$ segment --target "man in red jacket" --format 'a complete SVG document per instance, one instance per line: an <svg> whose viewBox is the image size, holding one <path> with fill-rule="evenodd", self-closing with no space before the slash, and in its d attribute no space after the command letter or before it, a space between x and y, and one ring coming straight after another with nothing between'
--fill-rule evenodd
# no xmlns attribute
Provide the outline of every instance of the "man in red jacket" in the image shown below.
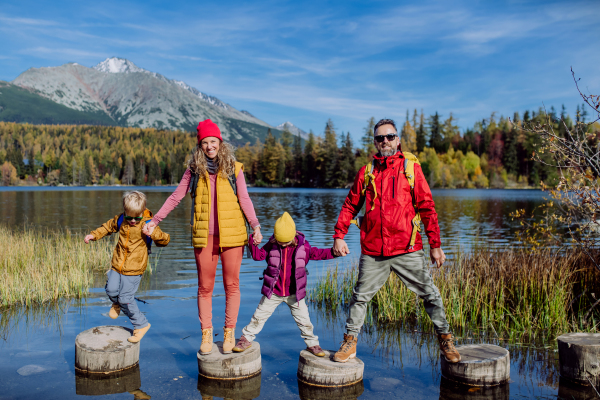
<svg viewBox="0 0 600 400"><path fill-rule="evenodd" d="M423 250L421 238L418 232L414 244L410 246L413 227L412 222L417 208L429 239L431 260L439 267L445 262L445 255L441 248L440 231L431 192L420 166L415 163L414 168L415 181L412 194L408 180L404 173L404 156L400 148L400 140L393 120L381 119L374 128L374 144L379 152L374 157L372 182L368 183L364 197L362 193L365 186L365 166L358 172L353 185L342 207L335 229L333 250L336 255L341 256L350 253L344 239L352 220L366 203L366 212L361 224L361 252L358 280L354 289L342 345L334 357L334 361L345 362L356 356L357 337L364 322L367 304L385 283L393 270L408 288L423 299L426 312L431 318L438 336L441 351L450 362L460 362L460 356L453 343L440 294L431 277Z"/></svg>

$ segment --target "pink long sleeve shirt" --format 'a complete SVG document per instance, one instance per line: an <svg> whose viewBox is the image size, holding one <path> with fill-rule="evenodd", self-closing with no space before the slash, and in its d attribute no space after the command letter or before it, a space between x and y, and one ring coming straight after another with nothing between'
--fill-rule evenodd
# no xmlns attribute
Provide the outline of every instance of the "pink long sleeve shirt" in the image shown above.
<svg viewBox="0 0 600 400"><path fill-rule="evenodd" d="M152 221L158 225L180 202L188 192L191 179L191 171L187 168L177 188L167 199L157 214L153 217ZM237 194L241 208L247 219L253 229L259 225L251 199L250 199L242 170L238 175L236 180ZM211 202L211 213L209 217L209 235L219 236L216 184L216 174L209 175L210 180Z"/></svg>

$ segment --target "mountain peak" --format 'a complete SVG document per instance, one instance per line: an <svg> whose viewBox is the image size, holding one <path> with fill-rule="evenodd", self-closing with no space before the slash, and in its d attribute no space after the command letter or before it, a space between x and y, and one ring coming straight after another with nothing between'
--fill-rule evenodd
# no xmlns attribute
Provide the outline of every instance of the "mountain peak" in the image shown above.
<svg viewBox="0 0 600 400"><path fill-rule="evenodd" d="M92 68L102 72L113 73L121 73L144 72L150 72L137 66L132 62L126 59L117 57L111 57L101 62Z"/></svg>
<svg viewBox="0 0 600 400"><path fill-rule="evenodd" d="M278 128L276 129L282 130L286 129L294 135L299 135L301 138L306 139L308 138L308 134L304 131L301 129L297 127L292 123L288 121L287 121L275 127Z"/></svg>

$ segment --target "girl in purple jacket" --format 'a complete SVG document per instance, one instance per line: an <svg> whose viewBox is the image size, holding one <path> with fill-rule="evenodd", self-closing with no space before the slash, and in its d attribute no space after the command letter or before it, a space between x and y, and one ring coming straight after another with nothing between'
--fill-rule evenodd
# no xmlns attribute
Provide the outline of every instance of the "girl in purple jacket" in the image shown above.
<svg viewBox="0 0 600 400"><path fill-rule="evenodd" d="M307 278L306 266L310 260L328 260L334 258L332 249L321 249L311 246L301 232L296 231L294 221L286 211L276 222L273 236L263 248L259 248L254 244L252 236L249 241L253 259L257 261L266 260L268 265L263 274L262 297L250 323L242 330L243 334L234 348L233 352L242 352L251 347L251 343L262 329L265 323L279 305L284 302L288 305L307 346L307 350L320 357L326 356L324 352L319 345L318 338L313 332L313 326L310 320L308 309L305 301Z"/></svg>

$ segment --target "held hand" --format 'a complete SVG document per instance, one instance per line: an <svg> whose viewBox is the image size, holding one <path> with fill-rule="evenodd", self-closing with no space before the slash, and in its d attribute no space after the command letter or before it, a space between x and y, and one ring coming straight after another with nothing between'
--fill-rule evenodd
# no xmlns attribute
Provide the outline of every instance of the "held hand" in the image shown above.
<svg viewBox="0 0 600 400"><path fill-rule="evenodd" d="M343 239L336 238L334 241L333 251L336 256L345 256L349 254L349 249L346 243Z"/></svg>
<svg viewBox="0 0 600 400"><path fill-rule="evenodd" d="M87 245L88 244L90 240L94 240L94 235L89 234L85 236L84 241Z"/></svg>
<svg viewBox="0 0 600 400"><path fill-rule="evenodd" d="M441 267L444 263L446 259L446 257L442 249L440 248L433 248L430 250L430 254L431 262L436 264L437 268Z"/></svg>
<svg viewBox="0 0 600 400"><path fill-rule="evenodd" d="M152 234L154 230L157 225L152 221L151 221L144 225L144 226L142 229L142 233L147 236L150 237Z"/></svg>
<svg viewBox="0 0 600 400"><path fill-rule="evenodd" d="M263 238L263 237L260 230L260 226L258 226L254 229L253 236L253 244L257 246L262 242Z"/></svg>

